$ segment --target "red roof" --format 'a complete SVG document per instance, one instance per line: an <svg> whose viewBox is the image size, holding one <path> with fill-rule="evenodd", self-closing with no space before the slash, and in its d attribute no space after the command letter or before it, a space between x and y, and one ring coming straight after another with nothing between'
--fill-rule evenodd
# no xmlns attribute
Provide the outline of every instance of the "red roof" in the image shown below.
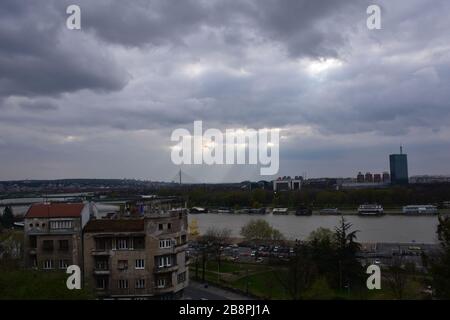
<svg viewBox="0 0 450 320"><path fill-rule="evenodd" d="M48 204L44 203L37 204L33 204L28 210L24 218L72 218L70 217L76 218L81 216L81 213L84 207L84 203L52 203Z"/></svg>
<svg viewBox="0 0 450 320"><path fill-rule="evenodd" d="M122 219L118 220L102 219L96 220L91 220L85 225L84 232L92 233L99 232L140 232L144 231L144 219Z"/></svg>

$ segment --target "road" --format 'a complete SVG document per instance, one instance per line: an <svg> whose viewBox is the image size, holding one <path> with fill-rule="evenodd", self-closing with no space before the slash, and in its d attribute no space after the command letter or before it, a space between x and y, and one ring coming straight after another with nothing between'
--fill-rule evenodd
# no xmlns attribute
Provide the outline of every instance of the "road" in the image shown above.
<svg viewBox="0 0 450 320"><path fill-rule="evenodd" d="M187 300L252 300L249 297L216 287L210 285L206 288L201 283L190 280L189 286L184 290L184 299Z"/></svg>

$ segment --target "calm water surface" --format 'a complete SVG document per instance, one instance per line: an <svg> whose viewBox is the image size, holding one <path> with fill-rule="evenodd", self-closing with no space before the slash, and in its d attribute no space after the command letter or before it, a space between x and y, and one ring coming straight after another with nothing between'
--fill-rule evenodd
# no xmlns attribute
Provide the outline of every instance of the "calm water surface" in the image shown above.
<svg viewBox="0 0 450 320"><path fill-rule="evenodd" d="M432 243L436 243L436 229L438 222L437 216L391 216L387 215L379 217L362 217L353 215L345 216L347 221L353 224L353 229L359 230L358 234L358 241L363 242L403 242ZM281 215L274 215L270 214L257 216L253 215L207 214L197 214L193 215L189 215L189 221L196 219L198 223L200 234L210 227L228 228L232 230L232 236L239 237L240 228L252 219L263 219L279 230L289 239L303 239L308 236L310 232L320 227L328 228L333 230L340 220L340 216L321 216L317 215L309 216Z"/></svg>

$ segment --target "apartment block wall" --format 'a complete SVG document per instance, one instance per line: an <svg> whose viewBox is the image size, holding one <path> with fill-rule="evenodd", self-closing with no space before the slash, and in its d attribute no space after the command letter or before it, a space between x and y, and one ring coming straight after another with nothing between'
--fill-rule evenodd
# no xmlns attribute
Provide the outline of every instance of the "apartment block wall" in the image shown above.
<svg viewBox="0 0 450 320"><path fill-rule="evenodd" d="M53 218L31 218L24 221L24 261L26 267L36 267L43 270L45 261L49 260L53 260L53 269L59 269L59 260L65 260L67 265L76 264L82 266L81 222L79 218L67 218L63 219ZM56 230L50 229L50 223L53 221L72 221L72 229ZM44 241L52 241L53 245L53 250L44 249ZM67 240L68 244L67 249L60 248L60 240ZM33 242L32 238L36 239Z"/></svg>
<svg viewBox="0 0 450 320"><path fill-rule="evenodd" d="M173 213L161 215L145 216L143 230L138 232L103 232L93 231L85 232L83 236L84 242L84 275L86 283L93 288L97 288L97 278L102 277L108 281L107 288L95 290L100 297L124 298L129 297L155 298L167 296L177 296L188 284L188 273L186 265L187 233L187 213ZM145 249L119 249L113 239L131 237L144 237ZM113 242L111 248L107 250L96 250L96 239L111 238ZM108 270L102 271L96 270L95 265L96 259L108 259ZM170 256L172 262L170 267L159 267L158 260L162 256ZM135 259L145 259L145 269L135 269ZM145 280L145 289L136 288L136 282L139 278ZM121 270L119 260L125 260L129 263L127 270ZM160 241L171 240L171 246L167 248L161 248ZM128 288L120 288L119 282L128 279Z"/></svg>

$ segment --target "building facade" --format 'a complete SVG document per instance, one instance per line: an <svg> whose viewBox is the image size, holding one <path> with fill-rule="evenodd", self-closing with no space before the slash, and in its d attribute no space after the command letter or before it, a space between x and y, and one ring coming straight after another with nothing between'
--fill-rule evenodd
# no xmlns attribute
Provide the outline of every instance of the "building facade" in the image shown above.
<svg viewBox="0 0 450 320"><path fill-rule="evenodd" d="M83 264L82 239L82 230L84 226L88 221L90 217L90 209L88 204L78 203L41 203L37 204L33 204L26 213L24 221L24 258L25 266L45 270L55 270L59 269L64 270L70 265L75 264L80 266Z"/></svg>
<svg viewBox="0 0 450 320"><path fill-rule="evenodd" d="M276 193L278 191L297 190L301 190L303 179L303 177L299 176L292 178L289 176L279 177L278 179L273 181L273 189Z"/></svg>
<svg viewBox="0 0 450 320"><path fill-rule="evenodd" d="M172 299L181 297L184 289L188 284L188 260L186 255L188 226L186 210L181 209L160 211L152 211L144 205L138 205L139 210L143 213L142 217L114 219L102 219L89 221L84 230L83 240L84 246L84 273L85 283L91 286L99 297L110 298L161 299Z"/></svg>
<svg viewBox="0 0 450 320"><path fill-rule="evenodd" d="M399 154L391 154L389 158L390 160L390 175L391 183L396 185L403 184L409 184L408 171L407 155L402 153L402 149Z"/></svg>

